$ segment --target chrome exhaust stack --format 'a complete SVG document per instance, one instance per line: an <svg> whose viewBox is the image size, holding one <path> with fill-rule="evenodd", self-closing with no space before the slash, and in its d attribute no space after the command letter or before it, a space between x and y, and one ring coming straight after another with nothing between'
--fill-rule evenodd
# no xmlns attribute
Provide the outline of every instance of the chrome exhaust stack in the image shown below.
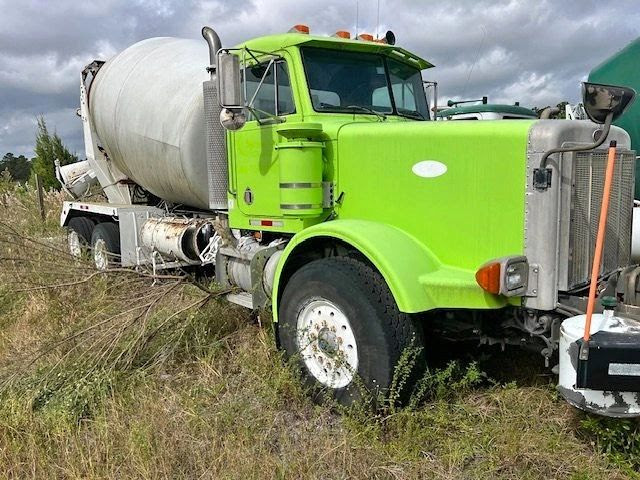
<svg viewBox="0 0 640 480"><path fill-rule="evenodd" d="M214 80L215 78L217 66L217 53L222 47L221 41L216 31L208 26L204 26L201 32L203 37L207 43L209 48L209 66L207 69L211 75L211 79Z"/></svg>

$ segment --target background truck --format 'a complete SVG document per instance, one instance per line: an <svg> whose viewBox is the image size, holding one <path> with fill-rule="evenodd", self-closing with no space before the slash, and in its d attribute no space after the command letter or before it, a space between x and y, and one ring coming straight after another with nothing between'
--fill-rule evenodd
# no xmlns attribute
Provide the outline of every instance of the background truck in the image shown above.
<svg viewBox="0 0 640 480"><path fill-rule="evenodd" d="M485 96L481 99L456 101L448 100L447 107L438 109L435 117L439 120L477 120L536 119L540 117L537 112L531 109L520 106L519 101L512 105L502 104L488 103L488 97Z"/></svg>
<svg viewBox="0 0 640 480"><path fill-rule="evenodd" d="M381 40L363 34L352 40L346 31L327 37L309 35L307 27L295 26L290 33L256 38L233 48L223 48L215 31L203 28L204 41L157 37L135 44L108 61L95 61L82 71L80 112L84 127L87 163L61 168L60 175L75 200L63 203L61 225L68 227L70 251L76 255L89 248L99 270L116 263L129 267L214 269L217 283L233 290L226 299L252 309L272 308L278 344L290 356L296 356L308 381L346 404L361 396L360 384L373 392L387 390L403 349L424 340L424 326L453 338L475 338L485 343L523 345L539 350L548 363L557 348L560 321L584 311L607 151L593 146L594 138L617 140L618 152L605 248L600 274L600 295L616 295L628 315L638 313L638 268L629 264L635 157L625 130L589 122L537 120L432 122L421 72L432 64L395 44L391 31ZM107 201L86 202L81 195L97 180Z"/></svg>

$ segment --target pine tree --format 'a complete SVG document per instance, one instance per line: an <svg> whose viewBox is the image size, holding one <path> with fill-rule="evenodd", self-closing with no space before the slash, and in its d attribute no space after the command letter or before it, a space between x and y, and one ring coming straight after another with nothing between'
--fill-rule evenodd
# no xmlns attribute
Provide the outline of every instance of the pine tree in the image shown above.
<svg viewBox="0 0 640 480"><path fill-rule="evenodd" d="M55 131L52 135L48 130L44 117L40 116L37 121L37 129L35 151L35 157L32 161L32 177L37 173L44 188L50 188L59 189L60 185L55 175L55 159L59 160L61 165L66 165L77 161L77 157L68 151L61 139Z"/></svg>

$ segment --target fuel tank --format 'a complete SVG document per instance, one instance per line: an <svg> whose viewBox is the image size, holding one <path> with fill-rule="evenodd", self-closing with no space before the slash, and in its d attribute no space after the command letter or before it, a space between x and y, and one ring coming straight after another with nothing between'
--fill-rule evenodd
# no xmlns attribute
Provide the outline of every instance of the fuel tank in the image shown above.
<svg viewBox="0 0 640 480"><path fill-rule="evenodd" d="M209 207L203 83L210 78L205 68L208 64L208 51L206 43L201 40L194 40L162 37L144 40L131 46L106 62L96 75L89 92L89 106L96 132L111 161L132 180L159 198L178 204L205 209Z"/></svg>

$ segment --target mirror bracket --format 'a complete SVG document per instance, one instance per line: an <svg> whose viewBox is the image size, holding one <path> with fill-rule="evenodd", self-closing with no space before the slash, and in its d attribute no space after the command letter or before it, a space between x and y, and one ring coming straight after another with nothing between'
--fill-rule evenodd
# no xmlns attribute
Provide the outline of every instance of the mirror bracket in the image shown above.
<svg viewBox="0 0 640 480"><path fill-rule="evenodd" d="M544 191L551 186L551 169L547 166L549 157L553 154L561 153L585 151L592 150L598 147L604 143L609 133L613 116L613 112L610 112L606 117L602 132L595 143L580 146L576 146L564 148L563 147L551 149L545 152L541 160L538 168L534 170L533 181L534 179L534 188L540 191ZM548 173L543 173L542 171L546 171Z"/></svg>

